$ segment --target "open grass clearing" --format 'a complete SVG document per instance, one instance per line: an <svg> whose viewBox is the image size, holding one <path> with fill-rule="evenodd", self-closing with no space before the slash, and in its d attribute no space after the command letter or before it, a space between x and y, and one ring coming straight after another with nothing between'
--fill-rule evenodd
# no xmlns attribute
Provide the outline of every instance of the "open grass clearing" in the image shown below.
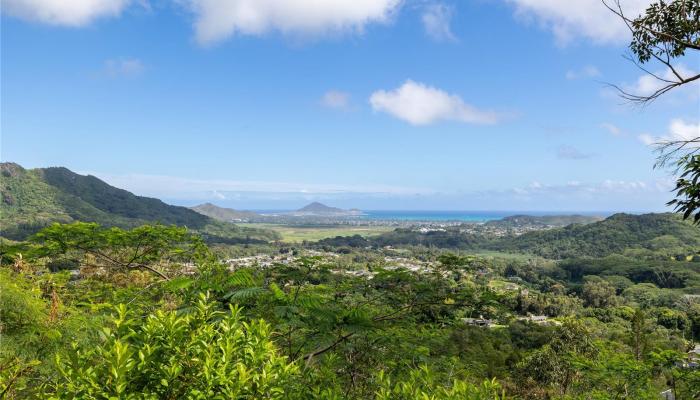
<svg viewBox="0 0 700 400"><path fill-rule="evenodd" d="M340 225L318 226L298 226L275 224L250 223L246 224L237 224L238 226L268 229L278 232L282 237L282 242L297 243L305 241L315 241L338 236L347 236L360 235L364 237L374 236L386 232L393 230L394 228L386 226L348 226Z"/></svg>

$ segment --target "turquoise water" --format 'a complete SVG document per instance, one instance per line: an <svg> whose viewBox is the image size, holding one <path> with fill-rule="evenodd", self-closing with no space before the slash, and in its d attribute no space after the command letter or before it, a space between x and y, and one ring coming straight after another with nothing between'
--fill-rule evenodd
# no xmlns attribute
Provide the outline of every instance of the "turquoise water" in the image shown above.
<svg viewBox="0 0 700 400"><path fill-rule="evenodd" d="M482 222L501 219L510 215L515 215L514 213L506 212L470 211L402 211L380 210L369 210L362 212L366 215L361 216L362 219L379 220L394 220L417 221L459 221Z"/></svg>
<svg viewBox="0 0 700 400"><path fill-rule="evenodd" d="M367 210L361 218L375 220L395 220L418 221L456 221L483 222L501 219L505 217L516 215L545 216L548 215L584 215L607 216L613 213L601 212L553 212L531 211L402 211L380 210Z"/></svg>

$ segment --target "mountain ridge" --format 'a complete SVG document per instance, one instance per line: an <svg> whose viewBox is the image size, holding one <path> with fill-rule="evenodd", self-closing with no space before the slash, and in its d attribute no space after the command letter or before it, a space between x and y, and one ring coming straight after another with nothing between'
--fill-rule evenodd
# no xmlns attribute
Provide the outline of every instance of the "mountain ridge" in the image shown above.
<svg viewBox="0 0 700 400"><path fill-rule="evenodd" d="M209 202L190 207L190 209L198 213L220 221L231 222L245 222L252 218L260 217L260 215L251 211L237 210L218 206Z"/></svg>
<svg viewBox="0 0 700 400"><path fill-rule="evenodd" d="M184 207L169 205L158 199L140 196L119 188L114 187L94 176L78 174L64 167L55 167L26 169L14 162L0 163L0 213L2 220L0 235L9 239L22 240L53 222L68 223L75 221L96 222L102 225L130 228L149 223L184 226L201 234L210 241L237 242L248 240L264 241L277 239L277 235L271 231L249 228L243 228L211 218Z"/></svg>
<svg viewBox="0 0 700 400"><path fill-rule="evenodd" d="M577 256L602 257L632 249L644 249L686 247L700 246L700 230L689 222L683 220L679 215L671 213L651 213L638 215L623 213L617 213L597 222L586 224L572 224L564 227L526 233L517 237L501 241L490 247L494 250L528 252L548 258L559 259Z"/></svg>

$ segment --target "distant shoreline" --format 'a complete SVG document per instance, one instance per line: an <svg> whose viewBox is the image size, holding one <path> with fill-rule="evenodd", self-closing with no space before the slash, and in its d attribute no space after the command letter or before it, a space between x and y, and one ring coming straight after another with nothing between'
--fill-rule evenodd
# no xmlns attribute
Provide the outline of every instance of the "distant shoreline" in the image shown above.
<svg viewBox="0 0 700 400"><path fill-rule="evenodd" d="M555 211L473 211L445 210L441 211L435 210L361 210L361 214L353 216L342 216L345 218L361 220L426 221L442 221L485 222L502 219L508 217L519 215L536 216L534 217L547 216L570 216L574 215L602 217L607 217L616 213L612 211L601 212L591 211L569 211L565 212ZM267 210L249 210L262 215L288 215L295 210Z"/></svg>

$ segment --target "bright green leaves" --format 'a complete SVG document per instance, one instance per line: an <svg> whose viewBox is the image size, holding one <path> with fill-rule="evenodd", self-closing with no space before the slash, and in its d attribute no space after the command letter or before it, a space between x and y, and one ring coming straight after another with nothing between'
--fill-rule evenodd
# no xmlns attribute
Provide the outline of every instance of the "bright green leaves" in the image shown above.
<svg viewBox="0 0 700 400"><path fill-rule="evenodd" d="M182 314L160 311L148 316L142 321L122 306L118 307L112 321L113 327L104 331L105 339L100 347L83 351L77 349L73 360L58 359L60 378L53 383L53 398L60 399L89 398L102 399L114 398L125 399L135 398L212 399L281 398L290 379L297 373L297 367L278 354L270 338L270 327L262 321L247 323L241 322L239 309L233 306L228 313L217 311L207 297L202 296L190 313Z"/></svg>
<svg viewBox="0 0 700 400"><path fill-rule="evenodd" d="M378 377L380 388L376 393L376 400L503 400L507 399L503 390L496 380L485 380L479 386L463 380L455 380L449 385L444 385L427 366L423 365L411 371L405 380L394 382L381 371Z"/></svg>
<svg viewBox="0 0 700 400"><path fill-rule="evenodd" d="M692 217L693 222L700 225L700 155L692 155L681 158L678 162L678 166L681 170L681 175L677 180L675 190L677 198L668 202L668 206L674 206L675 211L683 214L684 219L688 219Z"/></svg>
<svg viewBox="0 0 700 400"><path fill-rule="evenodd" d="M633 37L630 48L640 62L644 63L655 57L665 58L675 58L683 56L689 48L697 50L700 46L700 4L695 0L675 0L671 1L659 1L650 5L644 14L631 22Z"/></svg>
<svg viewBox="0 0 700 400"><path fill-rule="evenodd" d="M152 225L145 225L129 230L124 230L116 227L105 228L95 223L76 222L71 224L52 224L29 239L36 245L29 254L34 257L47 257L53 260L62 259L73 259L81 265L116 272L122 272L139 269L149 271L164 279L168 277L160 270L164 265L180 265L206 259L209 255L209 250L199 236L188 233L187 229L174 226Z"/></svg>

